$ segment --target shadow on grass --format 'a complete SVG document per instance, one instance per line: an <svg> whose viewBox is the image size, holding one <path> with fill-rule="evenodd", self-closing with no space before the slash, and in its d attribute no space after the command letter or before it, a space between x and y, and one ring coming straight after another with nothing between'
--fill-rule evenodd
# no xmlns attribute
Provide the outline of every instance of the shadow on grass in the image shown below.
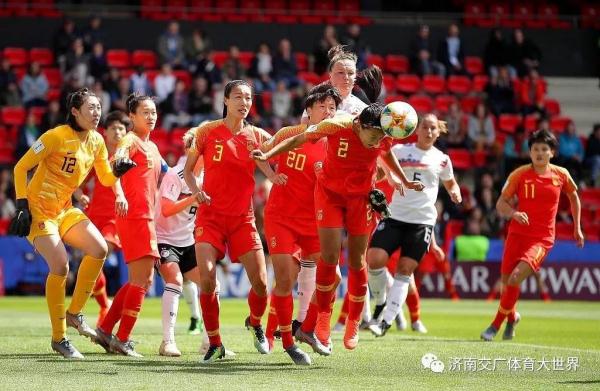
<svg viewBox="0 0 600 391"><path fill-rule="evenodd" d="M600 384L600 380L574 380L570 381L565 381L557 382L557 384Z"/></svg>
<svg viewBox="0 0 600 391"><path fill-rule="evenodd" d="M268 363L246 362L229 359L225 359L214 363L208 364L204 364L192 361L185 361L181 362L177 361L121 361L116 364L121 365L147 372L159 373L176 372L193 374L209 372L216 375L230 375L236 373L245 373L269 371L269 372L278 371L291 371L314 370L326 369L326 367L320 365L304 366L297 366L290 362L280 363Z"/></svg>

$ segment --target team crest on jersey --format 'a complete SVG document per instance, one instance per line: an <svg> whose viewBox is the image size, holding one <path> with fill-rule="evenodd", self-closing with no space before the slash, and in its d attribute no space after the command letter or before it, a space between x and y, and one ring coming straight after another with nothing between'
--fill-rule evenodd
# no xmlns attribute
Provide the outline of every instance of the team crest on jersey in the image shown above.
<svg viewBox="0 0 600 391"><path fill-rule="evenodd" d="M197 227L195 230L195 236L197 237L202 236L203 232L203 227Z"/></svg>
<svg viewBox="0 0 600 391"><path fill-rule="evenodd" d="M40 230L44 230L45 228L45 224L44 222L40 222L38 225L38 227Z"/></svg>
<svg viewBox="0 0 600 391"><path fill-rule="evenodd" d="M323 219L323 210L321 209L317 211L317 219L318 221L322 221Z"/></svg>
<svg viewBox="0 0 600 391"><path fill-rule="evenodd" d="M169 257L170 253L171 252L167 249L162 249L160 253L161 258L164 258L165 259Z"/></svg>
<svg viewBox="0 0 600 391"><path fill-rule="evenodd" d="M272 248L275 248L277 245L276 237L272 237L270 243Z"/></svg>
<svg viewBox="0 0 600 391"><path fill-rule="evenodd" d="M552 178L552 182L553 186L560 186L560 182L558 177L553 175Z"/></svg>
<svg viewBox="0 0 600 391"><path fill-rule="evenodd" d="M377 229L378 231L382 231L385 227L385 223L386 222L382 221L378 224Z"/></svg>

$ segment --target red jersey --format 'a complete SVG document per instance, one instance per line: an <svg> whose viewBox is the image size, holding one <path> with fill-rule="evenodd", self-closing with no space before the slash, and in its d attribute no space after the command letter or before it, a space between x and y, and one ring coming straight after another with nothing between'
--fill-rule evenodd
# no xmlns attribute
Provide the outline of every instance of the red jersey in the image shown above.
<svg viewBox="0 0 600 391"><path fill-rule="evenodd" d="M564 189L565 193L570 193L577 190L577 186L566 169L555 165L550 164L546 173L541 175L536 173L534 167L530 164L519 167L510 174L502 191L502 195L505 199L509 200L516 196L518 200L516 211L524 212L528 215L529 225L523 225L511 219L508 232L537 238L542 241L554 242L555 232L555 222L559 201L561 189Z"/></svg>
<svg viewBox="0 0 600 391"><path fill-rule="evenodd" d="M251 151L258 148L272 136L262 129L248 125L243 127L237 134L233 134L225 124L223 120L209 122L197 128L195 132L196 137L195 148L204 157L204 175L203 190L211 199L211 204L202 204L199 209L199 214L208 207L211 211L231 216L240 216L252 213L252 197L255 185L254 174L256 164L250 156Z"/></svg>
<svg viewBox="0 0 600 391"><path fill-rule="evenodd" d="M120 178L122 188L129 205L129 209L125 218L130 219L154 219L154 214L159 177L161 173L161 164L162 158L156 145L150 140L144 141L132 132L128 132L120 141L117 149L120 156L120 151L125 150L130 159L134 161L137 166L132 168Z"/></svg>
<svg viewBox="0 0 600 391"><path fill-rule="evenodd" d="M364 146L353 129L353 116L338 116L337 117L323 121L315 127L306 131L307 139L314 142L327 136L327 154L323 164L322 174L318 175L318 179L322 186L336 193L344 195L366 195L374 186L377 157L384 152L389 151L392 145L392 139L385 137L377 148L368 148Z"/></svg>
<svg viewBox="0 0 600 391"><path fill-rule="evenodd" d="M277 157L277 172L287 175L287 183L283 185L273 185L265 209L265 214L273 214L306 219L315 219L314 194L314 189L316 181L316 170L319 170L326 155L326 140L322 139L314 143L306 143L302 146ZM306 123L295 126L285 127L276 133L273 138L266 143L264 148L267 152L280 142L304 132L307 128Z"/></svg>
<svg viewBox="0 0 600 391"><path fill-rule="evenodd" d="M94 186L90 203L86 211L86 213L92 221L100 217L115 217L115 196L112 187L103 186L99 181L95 174L93 174L94 182Z"/></svg>

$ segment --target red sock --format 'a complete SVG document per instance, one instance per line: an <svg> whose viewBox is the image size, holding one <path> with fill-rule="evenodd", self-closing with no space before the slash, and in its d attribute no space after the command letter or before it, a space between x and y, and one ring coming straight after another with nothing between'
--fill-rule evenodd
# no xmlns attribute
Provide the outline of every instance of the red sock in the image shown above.
<svg viewBox="0 0 600 391"><path fill-rule="evenodd" d="M316 291L315 289L316 300L319 308L319 312L329 312L332 300L335 300L335 290L334 290L336 275L336 269L337 265L325 263L321 257L317 263L316 280Z"/></svg>
<svg viewBox="0 0 600 391"><path fill-rule="evenodd" d="M200 304L201 306L203 319L209 340L211 346L219 346L222 344L219 330L219 305L216 293L209 294L201 293L200 296Z"/></svg>
<svg viewBox="0 0 600 391"><path fill-rule="evenodd" d="M131 284L127 283L118 290L118 291L113 300L113 302L100 327L106 334L111 334L116 324L121 317L124 301L125 297Z"/></svg>
<svg viewBox="0 0 600 391"><path fill-rule="evenodd" d="M318 315L318 307L316 303L312 302L309 305L305 319L302 323L301 330L307 333L311 333L314 332Z"/></svg>
<svg viewBox="0 0 600 391"><path fill-rule="evenodd" d="M282 339L283 348L286 349L293 345L292 327L293 307L293 298L291 294L284 296L280 296L272 295L272 305L274 305L276 309L276 314L280 328L281 337Z"/></svg>
<svg viewBox="0 0 600 391"><path fill-rule="evenodd" d="M103 272L101 271L99 276L96 281L92 294L101 308L109 308L109 300L106 291L106 278Z"/></svg>
<svg viewBox="0 0 600 391"><path fill-rule="evenodd" d="M504 320L510 313L514 311L514 308L519 296L520 290L519 286L508 285L503 291L501 295L499 308L495 318L492 324L497 330L499 330Z"/></svg>
<svg viewBox="0 0 600 391"><path fill-rule="evenodd" d="M263 315L266 310L268 300L268 296L261 297L256 294L252 288L248 295L248 303L250 310L250 325L254 327L261 325L261 320Z"/></svg>
<svg viewBox="0 0 600 391"><path fill-rule="evenodd" d="M143 303L146 292L145 288L130 284L125 297L124 300L120 324L116 335L122 342L129 340L130 335L136 322Z"/></svg>
<svg viewBox="0 0 600 391"><path fill-rule="evenodd" d="M406 303L409 309L411 321L413 323L419 320L420 316L420 297L417 289L412 292L409 292L407 296Z"/></svg>
<svg viewBox="0 0 600 391"><path fill-rule="evenodd" d="M514 323L516 319L516 311L513 310L510 314L508 314L507 318L507 322L510 323Z"/></svg>
<svg viewBox="0 0 600 391"><path fill-rule="evenodd" d="M456 290L452 281L452 280L451 276L449 276L444 278L445 282L445 288L448 294L452 297L457 296Z"/></svg>
<svg viewBox="0 0 600 391"><path fill-rule="evenodd" d="M541 299L546 302L551 301L551 299L550 295L548 291L544 291L540 292Z"/></svg>
<svg viewBox="0 0 600 391"><path fill-rule="evenodd" d="M273 340L274 336L273 335L278 326L278 322L275 304L275 298L274 294L271 294L270 305L267 324L265 332L266 337Z"/></svg>
<svg viewBox="0 0 600 391"><path fill-rule="evenodd" d="M348 319L354 321L360 320L361 319L364 306L365 297L367 293L367 281L368 279L366 267L356 269L349 267L348 270L348 290L349 296Z"/></svg>
<svg viewBox="0 0 600 391"><path fill-rule="evenodd" d="M350 293L346 292L340 312L337 322L337 323L341 324L345 324L348 315L349 305L349 294Z"/></svg>

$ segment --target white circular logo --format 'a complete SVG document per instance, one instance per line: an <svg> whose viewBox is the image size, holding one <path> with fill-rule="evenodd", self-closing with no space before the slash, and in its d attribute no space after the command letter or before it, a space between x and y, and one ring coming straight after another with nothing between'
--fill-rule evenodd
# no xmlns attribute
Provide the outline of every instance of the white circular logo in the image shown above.
<svg viewBox="0 0 600 391"><path fill-rule="evenodd" d="M432 353L427 353L422 357L421 362L424 368L430 369L431 365L431 364L433 361L437 361L437 356Z"/></svg>
<svg viewBox="0 0 600 391"><path fill-rule="evenodd" d="M443 362L439 360L435 360L431 362L430 367L431 371L435 373L442 373L444 370L445 366Z"/></svg>

